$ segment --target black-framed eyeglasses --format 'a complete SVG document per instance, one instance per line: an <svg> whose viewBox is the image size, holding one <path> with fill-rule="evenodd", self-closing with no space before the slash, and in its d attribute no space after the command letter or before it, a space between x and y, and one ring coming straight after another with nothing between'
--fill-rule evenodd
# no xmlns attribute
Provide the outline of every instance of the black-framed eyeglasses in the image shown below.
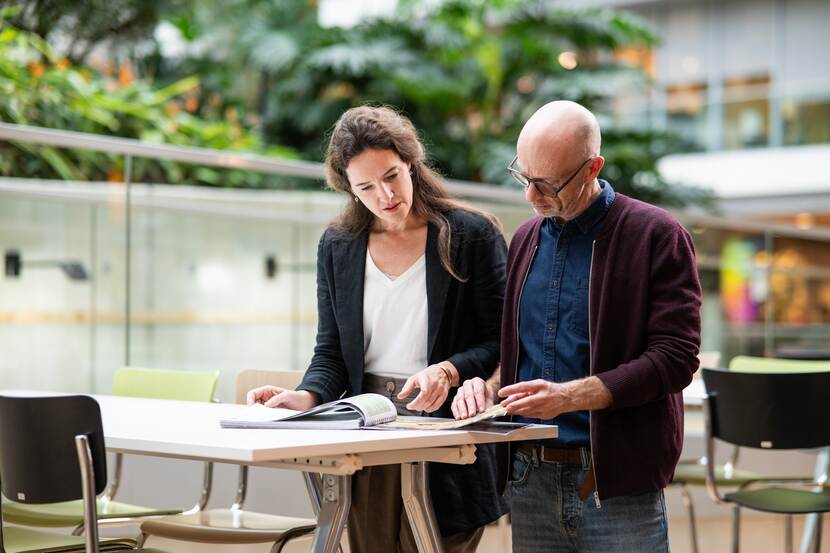
<svg viewBox="0 0 830 553"><path fill-rule="evenodd" d="M588 162L592 161L597 156L592 156L587 159L579 166L575 172L568 177L562 185L557 186L542 178L531 178L526 176L517 169L513 167L516 163L518 159L518 155L516 155L507 167L508 172L526 191L532 184L543 194L550 196L556 196L575 178Z"/></svg>

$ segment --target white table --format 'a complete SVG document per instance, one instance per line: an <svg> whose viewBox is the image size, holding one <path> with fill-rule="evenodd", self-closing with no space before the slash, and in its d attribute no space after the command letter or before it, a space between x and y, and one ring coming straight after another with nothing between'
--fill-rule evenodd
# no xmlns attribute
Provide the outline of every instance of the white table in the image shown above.
<svg viewBox="0 0 830 553"><path fill-rule="evenodd" d="M442 549L429 495L427 472L427 462L468 464L475 461L475 444L557 437L558 429L554 426L534 425L520 429L507 436L466 431L274 430L221 429L218 421L239 413L243 406L108 396L94 396L101 406L107 450L114 452L282 468L323 474L323 487L317 527L312 547L314 553L333 553L338 547L350 506L351 475L366 466L400 464L402 473L402 496L419 550L423 553L439 553Z"/></svg>
<svg viewBox="0 0 830 553"><path fill-rule="evenodd" d="M705 385L702 378L696 375L687 387L683 391L683 400L686 407L701 409L703 405L703 401L706 396L706 392Z"/></svg>

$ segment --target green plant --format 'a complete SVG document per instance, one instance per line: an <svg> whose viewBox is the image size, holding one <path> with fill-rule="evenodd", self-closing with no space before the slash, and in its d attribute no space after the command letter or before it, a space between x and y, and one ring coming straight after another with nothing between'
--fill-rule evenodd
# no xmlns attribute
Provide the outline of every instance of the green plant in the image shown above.
<svg viewBox="0 0 830 553"><path fill-rule="evenodd" d="M161 88L133 76L130 64L125 63L107 73L72 64L67 58L60 57L48 43L36 34L15 27L6 21L10 12L6 9L0 18L0 120L13 123L140 139L152 142L204 147L225 150L257 152L262 154L293 158L297 156L290 148L264 145L258 136L248 130L234 117L210 121L194 115L192 98L199 93L199 80L195 77L185 77ZM0 143L0 174L79 180L123 180L123 159L91 151L18 143ZM217 169L163 161L136 159L132 178L137 181L205 184L219 186L262 186L273 182L273 178L245 171Z"/></svg>
<svg viewBox="0 0 830 553"><path fill-rule="evenodd" d="M636 18L617 11L559 9L542 0L448 0L429 2L401 0L395 16L365 21L353 28L321 28L316 17L316 2L297 0L276 3L258 0L228 0L217 10L214 3L196 2L172 12L171 18L195 47L186 57L158 66L160 76L169 78L199 64L219 86L212 90L251 115L266 140L289 144L307 159L322 160L326 132L345 109L365 103L390 104L411 117L419 129L438 168L449 177L510 185L505 167L515 153L515 140L523 122L541 105L555 99L571 99L598 111L623 88L648 84L644 74L617 61L615 51L627 47L648 49L655 41L647 26ZM670 187L660 179L654 164L657 155L671 149L673 138L661 133L607 128L604 137L606 174L620 191L659 203L675 205L707 201L707 195L696 189ZM232 88L227 85L229 72L235 77Z"/></svg>

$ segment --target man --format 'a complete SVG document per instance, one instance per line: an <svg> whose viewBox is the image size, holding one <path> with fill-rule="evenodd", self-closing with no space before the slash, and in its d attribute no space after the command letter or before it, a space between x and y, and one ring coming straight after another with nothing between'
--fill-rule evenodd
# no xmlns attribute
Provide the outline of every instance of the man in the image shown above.
<svg viewBox="0 0 830 553"><path fill-rule="evenodd" d="M683 430L682 389L688 385L696 368L700 337L700 289L691 237L667 211L616 193L610 183L597 178L605 160L600 154L600 131L596 118L585 108L572 102L558 101L543 106L526 123L517 142L517 156L507 169L526 189L526 198L536 214L516 231L509 248L502 335L500 387L479 380L467 381L452 403L455 417L463 418L487 408L498 396L514 420L559 425L559 438L504 448L499 460L499 482L502 489L509 480L514 552L652 553L669 551L663 489L670 481L682 448Z"/></svg>

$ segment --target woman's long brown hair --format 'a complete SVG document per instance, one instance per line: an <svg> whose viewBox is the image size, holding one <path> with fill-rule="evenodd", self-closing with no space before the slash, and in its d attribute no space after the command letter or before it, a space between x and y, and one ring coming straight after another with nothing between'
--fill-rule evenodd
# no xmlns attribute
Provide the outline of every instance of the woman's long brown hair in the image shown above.
<svg viewBox="0 0 830 553"><path fill-rule="evenodd" d="M346 169L352 159L368 149L391 150L411 166L413 189L412 213L438 228L438 253L442 265L455 279L465 281L453 268L450 258L452 235L446 214L455 210L463 210L481 215L500 230L500 225L495 217L487 213L452 199L449 195L440 176L426 164L424 148L418 137L418 133L409 119L388 107L362 106L350 109L341 116L333 128L327 150L325 163L327 185L334 190L347 193L351 201L352 195ZM351 234L356 234L370 231L375 221L374 215L360 202L349 201L333 227Z"/></svg>

